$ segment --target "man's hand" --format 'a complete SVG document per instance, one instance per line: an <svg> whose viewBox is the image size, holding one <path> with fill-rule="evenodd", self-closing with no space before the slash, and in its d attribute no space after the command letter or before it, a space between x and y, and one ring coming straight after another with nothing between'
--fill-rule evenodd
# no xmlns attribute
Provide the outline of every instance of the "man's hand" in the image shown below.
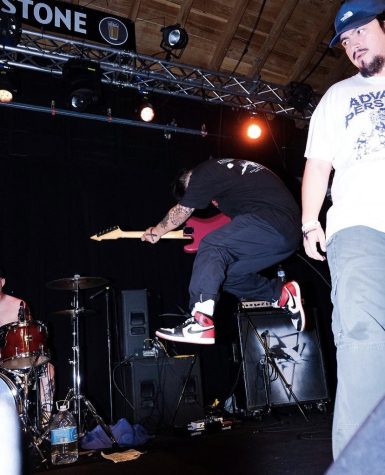
<svg viewBox="0 0 385 475"><path fill-rule="evenodd" d="M327 258L320 253L317 248L317 244L319 243L319 246L322 252L326 252L326 243L325 234L321 226L319 226L314 229L304 232L304 236L303 243L306 254L310 257L317 260L323 261Z"/></svg>
<svg viewBox="0 0 385 475"><path fill-rule="evenodd" d="M149 242L153 244L157 243L161 237L160 233L156 231L156 227L150 227L146 229L141 238L141 241L145 241Z"/></svg>

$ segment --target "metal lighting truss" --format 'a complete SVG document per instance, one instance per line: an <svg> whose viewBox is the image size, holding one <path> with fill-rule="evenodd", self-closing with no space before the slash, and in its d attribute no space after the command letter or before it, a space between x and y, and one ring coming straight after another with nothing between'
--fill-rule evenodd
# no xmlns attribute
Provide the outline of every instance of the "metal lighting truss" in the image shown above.
<svg viewBox="0 0 385 475"><path fill-rule="evenodd" d="M153 56L146 56L125 50L121 50L31 30L23 29L20 41L17 46L0 46L0 64L62 76L64 64L71 58L81 58L98 62L102 72L102 83L125 88L134 88L143 92L153 92L216 104L220 104L250 111L279 115L294 119L308 120L316 105L316 98L313 96L302 112L291 105L291 88L265 82L259 79L251 80L243 76L229 75L184 64L173 63Z"/></svg>

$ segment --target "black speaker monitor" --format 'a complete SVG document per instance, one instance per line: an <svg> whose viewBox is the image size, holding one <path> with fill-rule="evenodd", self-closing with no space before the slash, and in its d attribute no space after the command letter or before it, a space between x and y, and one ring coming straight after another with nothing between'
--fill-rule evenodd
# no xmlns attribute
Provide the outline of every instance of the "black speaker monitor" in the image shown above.
<svg viewBox="0 0 385 475"><path fill-rule="evenodd" d="M148 294L146 289L141 289L137 290L121 290L121 302L120 309L122 326L122 350L123 352L122 359L126 359L135 356L142 356L144 341L149 338L149 329Z"/></svg>
<svg viewBox="0 0 385 475"><path fill-rule="evenodd" d="M149 430L155 432L166 426L181 427L186 426L190 422L198 420L204 417L204 408L201 381L200 362L198 356L188 356L136 359L121 367L116 373L116 379L121 390L125 397L118 393L116 395L116 405L118 417L125 417L132 423L139 423Z"/></svg>

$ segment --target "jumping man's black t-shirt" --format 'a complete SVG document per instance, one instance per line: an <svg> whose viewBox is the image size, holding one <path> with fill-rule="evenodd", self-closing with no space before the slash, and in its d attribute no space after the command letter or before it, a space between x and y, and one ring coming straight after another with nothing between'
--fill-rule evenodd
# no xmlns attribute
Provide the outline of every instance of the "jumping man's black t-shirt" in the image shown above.
<svg viewBox="0 0 385 475"><path fill-rule="evenodd" d="M222 159L205 161L193 169L188 186L180 204L189 208L203 209L213 202L217 205L218 209L231 218L241 214L254 213L271 224L300 224L299 209L293 197L280 178L267 168L257 162L228 158Z"/></svg>

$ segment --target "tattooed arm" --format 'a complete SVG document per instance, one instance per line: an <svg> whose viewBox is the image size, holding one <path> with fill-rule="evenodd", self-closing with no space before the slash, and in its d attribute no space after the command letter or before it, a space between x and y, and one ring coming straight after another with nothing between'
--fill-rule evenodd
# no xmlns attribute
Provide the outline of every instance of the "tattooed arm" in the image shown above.
<svg viewBox="0 0 385 475"><path fill-rule="evenodd" d="M179 204L170 209L164 218L154 227L147 228L141 238L142 241L147 241L151 243L154 243L158 242L162 235L166 234L166 233L175 229L185 222L191 215L194 211L194 208L185 207Z"/></svg>

